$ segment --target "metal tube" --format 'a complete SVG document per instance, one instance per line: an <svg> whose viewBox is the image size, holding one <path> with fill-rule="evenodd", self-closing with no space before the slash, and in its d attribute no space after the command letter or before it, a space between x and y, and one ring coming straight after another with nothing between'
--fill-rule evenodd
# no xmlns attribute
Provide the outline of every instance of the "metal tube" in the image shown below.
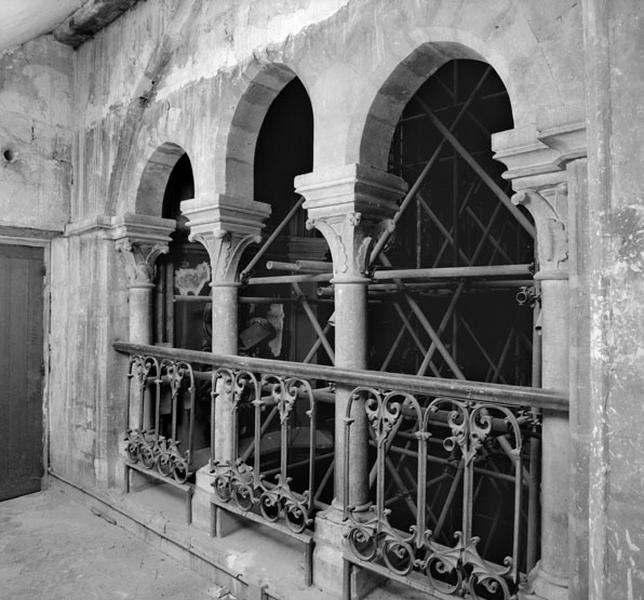
<svg viewBox="0 0 644 600"><path fill-rule="evenodd" d="M534 227L515 205L511 201L505 193L498 185L478 163L445 125L433 113L429 107L419 96L415 96L416 101L421 105L434 125L454 148L490 189L499 200L504 204L530 236L533 238L536 236Z"/></svg>
<svg viewBox="0 0 644 600"><path fill-rule="evenodd" d="M468 266L458 267L429 268L417 269L391 269L380 271L376 271L373 275L374 280L393 279L406 279L415 278L419 279L450 278L489 277L518 276L531 274L531 264L516 264L511 265Z"/></svg>
<svg viewBox="0 0 644 600"><path fill-rule="evenodd" d="M248 275L275 240L291 219L296 213L305 201L305 197L300 197L299 199L269 237L265 241L246 267L240 272L240 281L244 282Z"/></svg>
<svg viewBox="0 0 644 600"><path fill-rule="evenodd" d="M324 333L318 321L300 287L297 283L293 283L292 286L300 301L304 310L330 359L335 365L335 354Z"/></svg>
<svg viewBox="0 0 644 600"><path fill-rule="evenodd" d="M438 158L447 139L442 139L439 143L436 149L416 180L401 203L399 208L392 220L394 227L421 186L430 169ZM454 129L468 110L471 103L486 78L488 74L488 69L483 75L450 126L450 129ZM384 248L394 228L384 230L374 247L370 255L369 264L373 264Z"/></svg>

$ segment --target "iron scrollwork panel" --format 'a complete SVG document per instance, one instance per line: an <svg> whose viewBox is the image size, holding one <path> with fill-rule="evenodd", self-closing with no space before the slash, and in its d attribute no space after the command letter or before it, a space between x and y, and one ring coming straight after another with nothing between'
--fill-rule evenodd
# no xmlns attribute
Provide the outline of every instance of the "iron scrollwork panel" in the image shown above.
<svg viewBox="0 0 644 600"><path fill-rule="evenodd" d="M351 417L354 401L359 398L363 399L372 445L375 449L375 500L367 513L357 511L348 501L349 485L348 451L345 449L345 519L348 524L347 541L350 552L360 560L380 564L396 574L406 576L414 572L425 577L431 587L443 593L485 600L513 598L519 583L519 519L522 497L522 424L524 417L499 404L475 403L460 399L440 397L429 400L423 405L412 395L398 392L386 392L366 387L355 388L347 410L345 424L345 448L349 448L349 438L355 422ZM511 475L505 477L513 485L512 516L512 552L499 563L484 559L479 551L480 537L474 535L473 518L480 486L474 484L481 479L479 463L492 445L501 446L511 466ZM413 522L406 532L392 525L392 511L385 503L385 466L395 451L411 454L417 466L416 508ZM444 528L444 514L434 516L435 533L426 521L431 513L429 489L428 461L441 463L453 473L452 491L458 492L444 499L461 511L459 528L452 532L456 544L439 543L438 529ZM397 435L404 435L407 441L404 449L393 445ZM439 435L436 424L446 432ZM447 458L439 457L439 449Z"/></svg>
<svg viewBox="0 0 644 600"><path fill-rule="evenodd" d="M132 392L136 393L138 408L138 427L127 427L125 438L125 452L130 463L139 464L179 483L184 483L192 473L191 464L194 427L195 385L193 369L189 363L167 359L159 362L154 356L134 355L130 360L128 375L129 382L127 408L129 417L132 400ZM178 438L178 421L181 408L187 412L188 424L186 451L182 451L181 442ZM167 393L170 409L169 435L163 435L161 416L162 393Z"/></svg>
<svg viewBox="0 0 644 600"><path fill-rule="evenodd" d="M315 401L312 388L306 380L269 374L259 377L245 370L218 369L213 375L213 402L211 413L215 413L215 402L227 401L232 414L233 439L238 440L240 431L239 423L240 407L248 405L253 406L254 420L252 446L240 455L238 442L233 445L233 455L230 461L215 461L214 455L211 460L211 469L214 474L213 486L218 499L223 502L232 502L243 511L254 511L262 515L267 522L281 522L298 534L312 525L313 497L313 487L315 479L315 436L316 428ZM296 406L304 402L309 431L306 488L303 492L294 491L290 475L289 430L296 425ZM262 471L262 441L272 420L279 418L279 465L269 474ZM217 430L212 427L213 442ZM246 461L253 455L252 465ZM262 423L262 415L267 414Z"/></svg>

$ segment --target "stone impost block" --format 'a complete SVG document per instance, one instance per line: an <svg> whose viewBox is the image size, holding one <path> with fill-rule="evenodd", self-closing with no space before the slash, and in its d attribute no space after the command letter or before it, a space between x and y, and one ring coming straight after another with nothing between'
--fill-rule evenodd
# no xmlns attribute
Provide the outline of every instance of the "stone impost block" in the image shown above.
<svg viewBox="0 0 644 600"><path fill-rule="evenodd" d="M303 206L311 219L327 218L333 216L342 218L349 213L361 213L363 218L382 219L389 219L396 211L398 202L407 190L407 183L400 178L379 169L358 164L351 164L340 167L333 168L297 176L295 180L296 191L305 197L306 201Z"/></svg>
<svg viewBox="0 0 644 600"><path fill-rule="evenodd" d="M171 233L175 231L176 223L174 219L167 219L153 216L128 213L127 214L116 216L111 218L111 228L109 237L116 241L126 238L131 242L156 244L157 243L169 243Z"/></svg>
<svg viewBox="0 0 644 600"><path fill-rule="evenodd" d="M558 125L553 125L540 129L533 125L492 134L492 148L495 152L494 158L506 165L509 169L502 175L506 179L511 180L514 190L518 192L525 189L540 189L554 186L566 180L566 163L586 155L586 131L584 123L572 122Z"/></svg>
<svg viewBox="0 0 644 600"><path fill-rule="evenodd" d="M191 235L212 235L222 237L225 233L234 234L259 235L271 211L271 207L264 203L219 194L215 194L212 198L186 200L181 203L181 213L187 217L191 231Z"/></svg>

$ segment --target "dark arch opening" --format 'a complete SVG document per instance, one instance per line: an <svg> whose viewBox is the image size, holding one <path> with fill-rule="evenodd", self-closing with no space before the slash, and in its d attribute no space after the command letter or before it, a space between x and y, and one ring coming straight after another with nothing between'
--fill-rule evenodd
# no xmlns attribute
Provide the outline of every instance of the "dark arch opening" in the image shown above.
<svg viewBox="0 0 644 600"><path fill-rule="evenodd" d="M301 81L295 78L284 87L269 107L261 126L257 141L254 160L254 200L270 204L272 211L266 225L264 238L270 236L301 199L294 189L294 177L313 170L313 111L308 95ZM244 288L239 309L240 353L261 357L329 364L330 360L323 350L314 351L317 335L299 297L301 292L305 297L311 312L323 327L334 309L331 302L318 302L314 283L302 283L298 289L288 284L250 285ZM302 259L322 261L327 257L328 248L323 238L305 227L306 213L300 208L288 222L268 251L253 270L256 276L286 275L290 270L267 270L267 262L293 263ZM317 430L317 452L321 455L316 465L316 486L322 484L324 473L331 469L333 445L333 406L318 403L316 408ZM291 486L297 493L304 493L308 480L308 445L293 444L289 449ZM291 422L293 439L308 440L310 420L304 403L297 403ZM329 504L333 497L332 478L327 478L318 499ZM261 457L262 469L276 468L275 455L266 450ZM246 415L240 410L242 428L252 429L252 415ZM249 261L258 250L258 246L252 246L244 259ZM326 331L332 345L334 339Z"/></svg>
<svg viewBox="0 0 644 600"><path fill-rule="evenodd" d="M210 340L209 304L192 300L196 296L208 297L210 293L209 283L210 279L209 257L205 248L197 242L190 242L188 238L190 232L186 218L181 214L180 203L194 197L194 180L192 168L188 155L184 153L177 161L169 176L163 194L162 217L175 220L176 226L169 248L169 253L159 258L157 273L157 288L155 326L155 341L175 347L200 350L210 350Z"/></svg>
<svg viewBox="0 0 644 600"><path fill-rule="evenodd" d="M312 171L313 165L313 113L309 97L301 81L296 77L284 87L269 107L259 132L255 153L254 168L254 200L270 204L272 211L266 226L267 231L271 231L281 222L298 198L294 191L294 176ZM303 221L299 218L289 226L289 231L296 235L309 235L304 228Z"/></svg>
<svg viewBox="0 0 644 600"><path fill-rule="evenodd" d="M300 198L294 191L294 177L313 169L313 112L308 93L300 80L296 78L285 85L269 107L259 131L254 158L254 200L271 205L271 214L266 224L264 237L269 236L282 222ZM315 340L315 333L302 309L294 302L295 296L291 285L250 286L244 290L245 301L240 307L241 351L264 357L300 361L304 359ZM305 229L306 215L300 208L253 270L256 276L283 274L266 268L267 262L294 262L300 259L323 259L327 251L326 242L314 232ZM243 333L259 319L268 319L275 332L271 338L251 348ZM260 246L251 246L242 262L248 263ZM303 285L304 294L315 296L314 286ZM252 302L252 297L263 297L263 301ZM324 362L326 357L319 353L319 359ZM315 311L322 317L316 304Z"/></svg>
<svg viewBox="0 0 644 600"><path fill-rule="evenodd" d="M434 161L415 198L401 218L386 253L394 269L412 269L524 265L534 261L534 241L464 157L464 153L447 140L428 113L449 129L485 174L510 196L510 184L502 179L503 166L492 159L491 134L514 127L510 102L502 81L489 65L477 60L449 60L422 85L403 110L392 139L389 156L389 171L405 179L411 188L432 156ZM539 385L537 369L533 369L534 307L517 304L517 291L533 284L531 274L504 275L497 273L486 277L413 277L405 280L404 292L390 280L370 287L370 297L381 302L369 304L369 332L370 368L388 371L457 378L450 360L466 379L518 385ZM475 475L476 494L472 530L482 540L477 549L484 558L500 565L512 552L514 484L510 484L514 466L497 435L490 435L484 452L477 454L478 468L507 478ZM436 515L445 511L438 533L433 534L437 542L452 546L452 534L462 528L462 483L458 479L459 453L431 451L445 463L428 465L428 482L444 473L444 480L428 493L428 511ZM403 500L391 499L392 525L406 531L413 522ZM411 297L444 344L444 354L438 350L406 298ZM429 427L434 441L445 440L451 431L440 423ZM402 427L392 446L407 447L409 433ZM527 520L522 514L520 529L521 544L526 544ZM530 568L523 553L518 567L525 572ZM529 464L527 437L523 451L524 466ZM401 313L410 325L411 332L402 324ZM538 538L530 540L538 548ZM451 487L458 491L449 497Z"/></svg>

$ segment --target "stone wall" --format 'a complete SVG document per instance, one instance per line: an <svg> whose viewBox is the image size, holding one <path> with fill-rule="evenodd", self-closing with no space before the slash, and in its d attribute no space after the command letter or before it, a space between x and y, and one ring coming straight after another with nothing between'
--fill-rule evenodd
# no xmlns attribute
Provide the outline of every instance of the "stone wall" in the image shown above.
<svg viewBox="0 0 644 600"><path fill-rule="evenodd" d="M0 54L0 225L55 230L61 231L68 219L71 182L72 142L70 123L72 111L73 51L45 36Z"/></svg>
<svg viewBox="0 0 644 600"><path fill-rule="evenodd" d="M618 0L608 3L594 0L584 2L584 19L587 60L588 168L588 205L580 232L585 265L583 285L589 290L583 310L589 315L590 331L580 352L579 380L587 394L578 401L583 408L582 421L588 451L579 467L580 479L588 491L586 509L590 526L588 534L588 570L580 569L580 574L591 573L581 587L594 600L606 598L644 599L644 447L643 410L644 370L644 178L642 167L644 160L644 77L642 63L644 51L644 6L636 0Z"/></svg>

